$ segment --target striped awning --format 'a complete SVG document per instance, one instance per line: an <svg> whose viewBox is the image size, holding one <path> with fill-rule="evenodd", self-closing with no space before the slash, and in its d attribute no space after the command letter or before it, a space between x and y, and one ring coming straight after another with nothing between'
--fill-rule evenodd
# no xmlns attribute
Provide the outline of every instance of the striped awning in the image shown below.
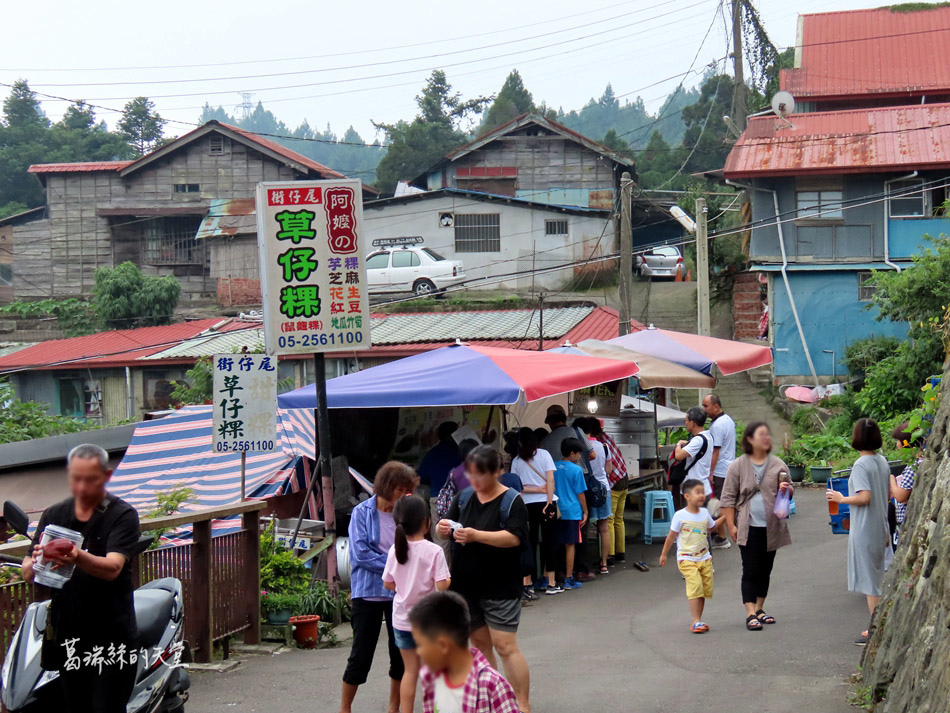
<svg viewBox="0 0 950 713"><path fill-rule="evenodd" d="M182 487L191 488L194 492L192 499L180 508L180 512L240 503L240 455L236 453L219 453L212 450L212 406L192 406L160 419L141 423L137 426L125 455L116 469L109 486L110 492L132 504L142 516L156 508L158 494ZM278 410L278 442L280 450L270 453L247 453L245 474L246 494L250 499L263 499L307 488L315 452L313 413L301 410L290 411ZM214 535L238 530L239 520L213 521ZM190 532L178 531L169 540L189 539ZM311 499L311 517L317 516L316 501Z"/></svg>

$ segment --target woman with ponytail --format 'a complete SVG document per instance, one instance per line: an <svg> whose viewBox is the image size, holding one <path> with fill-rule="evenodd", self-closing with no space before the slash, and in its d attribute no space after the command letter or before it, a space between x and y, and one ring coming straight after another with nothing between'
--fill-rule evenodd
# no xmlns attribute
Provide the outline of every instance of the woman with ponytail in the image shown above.
<svg viewBox="0 0 950 713"><path fill-rule="evenodd" d="M392 513L395 526L394 544L389 550L383 574L384 588L395 592L393 607L393 625L396 644L403 658L405 670L400 687L400 713L412 713L420 664L409 620L410 609L423 597L437 590L442 591L450 586L449 569L442 547L424 538L430 527L429 504L417 496L403 497L396 503Z"/></svg>

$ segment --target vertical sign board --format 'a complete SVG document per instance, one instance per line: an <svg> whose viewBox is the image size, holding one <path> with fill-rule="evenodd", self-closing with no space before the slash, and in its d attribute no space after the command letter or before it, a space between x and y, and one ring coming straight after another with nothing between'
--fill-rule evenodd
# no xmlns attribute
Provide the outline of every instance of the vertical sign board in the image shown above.
<svg viewBox="0 0 950 713"><path fill-rule="evenodd" d="M276 357L258 354L223 354L213 356L213 449L217 452L268 452L278 450L276 420L277 362Z"/></svg>
<svg viewBox="0 0 950 713"><path fill-rule="evenodd" d="M258 184L257 193L258 236L266 350L270 355L326 352L370 348L368 300L364 251L361 243L362 203L360 180L326 180Z"/></svg>

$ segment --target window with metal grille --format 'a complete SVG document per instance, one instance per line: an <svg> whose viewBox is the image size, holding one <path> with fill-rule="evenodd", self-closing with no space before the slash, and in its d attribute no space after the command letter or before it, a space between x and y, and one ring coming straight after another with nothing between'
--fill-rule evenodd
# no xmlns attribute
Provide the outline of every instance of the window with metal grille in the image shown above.
<svg viewBox="0 0 950 713"><path fill-rule="evenodd" d="M12 286L13 282L13 272L12 265L8 264L0 264L0 286Z"/></svg>
<svg viewBox="0 0 950 713"><path fill-rule="evenodd" d="M218 134L211 134L210 138L209 149L209 154L224 154L225 144L224 137Z"/></svg>
<svg viewBox="0 0 950 713"><path fill-rule="evenodd" d="M568 235L568 220L564 219L550 219L545 221L545 236L564 236Z"/></svg>
<svg viewBox="0 0 950 713"><path fill-rule="evenodd" d="M455 249L456 253L500 252L500 214L457 214L455 216Z"/></svg>
<svg viewBox="0 0 950 713"><path fill-rule="evenodd" d="M877 285L868 284L873 274L869 271L863 271L858 273L858 298L860 302L868 302L872 301L873 297L877 290Z"/></svg>
<svg viewBox="0 0 950 713"><path fill-rule="evenodd" d="M194 238L203 219L196 216L184 216L182 217L167 217L152 219L144 223L145 253L144 263L154 265L183 265L204 263L204 246Z"/></svg>
<svg viewBox="0 0 950 713"><path fill-rule="evenodd" d="M199 184L188 183L190 184L174 184L174 193L198 193L200 189Z"/></svg>

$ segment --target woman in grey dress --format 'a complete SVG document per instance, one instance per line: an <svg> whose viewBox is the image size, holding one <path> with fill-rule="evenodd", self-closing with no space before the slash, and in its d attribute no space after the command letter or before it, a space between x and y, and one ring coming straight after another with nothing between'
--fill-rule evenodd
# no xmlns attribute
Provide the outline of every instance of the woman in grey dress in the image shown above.
<svg viewBox="0 0 950 713"><path fill-rule="evenodd" d="M879 425L871 419L862 418L855 423L851 445L860 454L852 469L849 481L849 495L845 496L829 488L827 495L828 501L850 505L850 525L848 549L848 576L849 590L866 594L869 611L872 615L881 598L886 553L889 543L889 531L887 513L889 494L889 467L886 459L877 452L883 445ZM860 646L866 645L868 634L865 630L855 643Z"/></svg>

